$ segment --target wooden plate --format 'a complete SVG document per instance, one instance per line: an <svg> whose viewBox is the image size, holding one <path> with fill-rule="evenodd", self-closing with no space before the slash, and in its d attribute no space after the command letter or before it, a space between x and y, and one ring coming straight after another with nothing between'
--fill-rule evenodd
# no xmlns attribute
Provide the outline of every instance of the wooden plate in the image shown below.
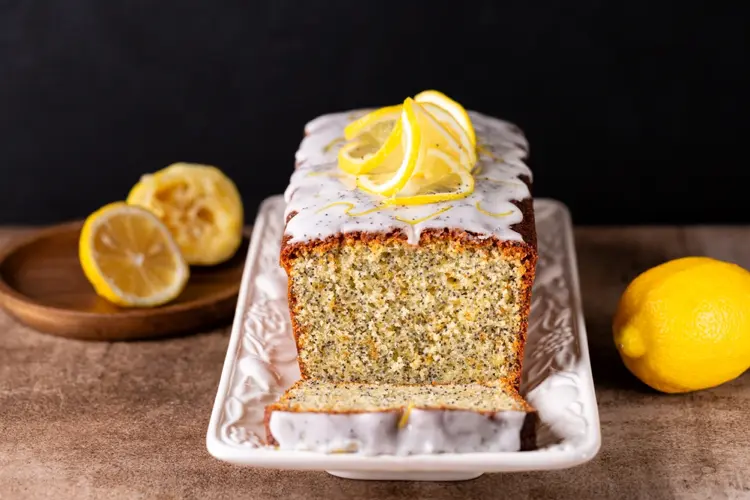
<svg viewBox="0 0 750 500"><path fill-rule="evenodd" d="M136 309L120 308L97 296L84 275L78 260L78 242L82 221L39 231L31 237L13 245L0 254L0 305L24 324L41 331L65 337L92 340L126 340L141 339L195 331L230 321L233 315L240 285L248 244L247 238L231 260L219 266L191 268L191 276L185 290L176 300L164 306L150 309Z"/></svg>

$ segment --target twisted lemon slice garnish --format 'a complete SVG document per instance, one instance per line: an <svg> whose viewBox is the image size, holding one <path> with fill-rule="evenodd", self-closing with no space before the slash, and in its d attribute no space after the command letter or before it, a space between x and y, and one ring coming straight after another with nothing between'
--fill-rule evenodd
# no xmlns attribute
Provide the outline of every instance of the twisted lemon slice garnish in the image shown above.
<svg viewBox="0 0 750 500"><path fill-rule="evenodd" d="M381 163L367 173L357 176L357 186L367 192L387 196L393 195L402 189L411 176L417 164L423 139L420 124L417 118L415 109L417 106L411 98L407 98L402 107L400 123L401 134L400 143ZM396 125L391 137L397 132L398 125Z"/></svg>
<svg viewBox="0 0 750 500"><path fill-rule="evenodd" d="M472 144L469 136L467 132L451 114L437 105L432 103L427 102L420 104L430 115L440 123L456 142L451 144L450 149L459 151L461 163L473 167L477 161L477 154L476 147Z"/></svg>
<svg viewBox="0 0 750 500"><path fill-rule="evenodd" d="M395 125L401 118L402 105L394 105L381 108L365 115L347 125L344 131L344 136L347 141L357 137L369 136L374 140L382 143L389 136Z"/></svg>
<svg viewBox="0 0 750 500"><path fill-rule="evenodd" d="M338 157L340 168L346 172L355 175L366 174L383 163L395 150L401 144L402 128L401 123L402 105L383 108L368 114L349 124L344 130L346 142L339 151Z"/></svg>
<svg viewBox="0 0 750 500"><path fill-rule="evenodd" d="M415 99L407 98L402 105L385 107L370 113L349 124L345 130L346 143L339 152L339 166L343 171L357 176L357 186L364 191L384 197L383 205L410 205L434 203L466 197L474 191L474 179L471 172L477 163L476 139L468 114L459 104L439 92L427 91L419 94Z"/></svg>
<svg viewBox="0 0 750 500"><path fill-rule="evenodd" d="M414 173L404 187L398 194L383 201L387 205L412 205L432 203L463 198L472 193L474 189L474 179L470 172L465 168L453 157L439 149L430 149L426 152L425 159L418 172Z"/></svg>
<svg viewBox="0 0 750 500"><path fill-rule="evenodd" d="M470 117L464 108L458 103L439 91L431 90L420 92L414 97L415 101L419 103L430 103L436 105L451 114L468 136L473 149L476 147L476 135Z"/></svg>

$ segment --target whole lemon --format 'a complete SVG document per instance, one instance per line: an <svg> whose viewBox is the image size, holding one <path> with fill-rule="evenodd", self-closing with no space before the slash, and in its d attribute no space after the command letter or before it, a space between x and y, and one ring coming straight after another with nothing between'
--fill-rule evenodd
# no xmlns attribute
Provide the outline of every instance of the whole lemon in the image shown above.
<svg viewBox="0 0 750 500"><path fill-rule="evenodd" d="M656 390L668 393L690 392L716 386L738 377L750 367L750 272L737 265L705 257L687 257L673 260L647 270L632 281L621 297L613 323L614 340L625 365L639 379Z"/></svg>

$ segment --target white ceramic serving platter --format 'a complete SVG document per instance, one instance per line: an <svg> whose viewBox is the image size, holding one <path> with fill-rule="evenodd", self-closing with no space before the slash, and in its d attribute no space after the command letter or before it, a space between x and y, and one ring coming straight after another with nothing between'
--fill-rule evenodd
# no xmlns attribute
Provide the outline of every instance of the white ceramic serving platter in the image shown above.
<svg viewBox="0 0 750 500"><path fill-rule="evenodd" d="M279 252L284 223L284 201L281 195L264 200L256 219L226 358L207 434L207 450L218 459L245 466L285 469L323 470L338 476L355 479L410 480L463 480L475 478L486 472L509 472L568 468L586 462L595 456L600 446L600 428L581 303L571 221L567 208L556 200L535 199L535 208L539 256L522 377L522 394L539 411L538 450L517 452L416 455L406 456L364 456L356 454L329 454L301 451L281 451L265 446L264 407L278 398L299 376L287 305L287 285L285 273L279 265Z"/></svg>

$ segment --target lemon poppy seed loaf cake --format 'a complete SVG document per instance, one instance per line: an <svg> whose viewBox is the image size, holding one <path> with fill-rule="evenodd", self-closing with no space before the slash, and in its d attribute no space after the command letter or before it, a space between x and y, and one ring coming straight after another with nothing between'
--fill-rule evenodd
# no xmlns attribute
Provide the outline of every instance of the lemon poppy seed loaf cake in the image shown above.
<svg viewBox="0 0 750 500"><path fill-rule="evenodd" d="M502 382L486 385L472 384L418 385L335 383L309 379L299 381L287 391L280 400L266 408L265 421L268 443L280 449L314 451L329 453L351 452L368 455L387 454L403 455L425 453L504 452L534 449L537 414L518 394L515 389Z"/></svg>
<svg viewBox="0 0 750 500"><path fill-rule="evenodd" d="M484 383L505 379L517 387L520 376L537 255L533 207L530 190L532 174L525 162L529 145L520 130L512 124L475 112L468 113L476 133L477 158L472 173L473 190L468 196L431 203L412 205L387 204L380 198L358 188L357 178L337 166L337 150L343 142L344 127L366 111L327 114L309 123L296 158L298 164L286 193L286 222L280 260L288 276L289 307L302 377L335 382L404 384L451 384Z"/></svg>

